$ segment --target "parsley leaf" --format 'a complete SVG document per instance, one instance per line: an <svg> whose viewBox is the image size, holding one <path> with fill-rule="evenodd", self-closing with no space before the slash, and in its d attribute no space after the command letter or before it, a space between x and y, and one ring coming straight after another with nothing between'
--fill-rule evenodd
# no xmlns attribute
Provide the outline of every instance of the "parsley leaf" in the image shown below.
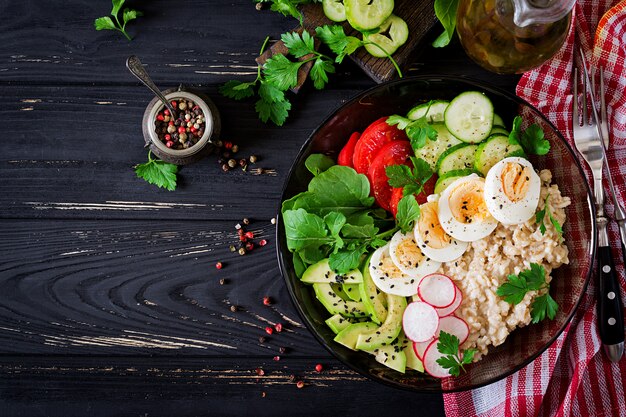
<svg viewBox="0 0 626 417"><path fill-rule="evenodd" d="M545 139L544 132L538 124L531 124L523 133L521 128L522 120L521 116L516 116L513 121L513 127L509 135L509 144L519 144L523 149L526 154L543 155L547 154L550 149L550 145L549 141Z"/></svg>
<svg viewBox="0 0 626 417"><path fill-rule="evenodd" d="M298 70L304 61L291 62L286 56L280 54L274 55L265 62L263 69L266 81L272 84L281 91L285 91L296 86L298 81Z"/></svg>
<svg viewBox="0 0 626 417"><path fill-rule="evenodd" d="M342 26L336 25L325 25L316 28L316 33L320 40L328 46L337 56L335 60L336 63L341 63L346 56L353 53L365 43L356 37L346 35Z"/></svg>
<svg viewBox="0 0 626 417"><path fill-rule="evenodd" d="M396 219L399 226L403 233L407 233L413 229L414 222L418 220L420 215L420 208L418 203L413 195L406 195L399 201L397 209Z"/></svg>
<svg viewBox="0 0 626 417"><path fill-rule="evenodd" d="M281 39L287 48L290 54L297 58L300 58L304 56L312 53L316 53L314 46L314 40L308 32L309 31L304 30L301 35L297 32L288 32L281 35Z"/></svg>
<svg viewBox="0 0 626 417"><path fill-rule="evenodd" d="M543 266L531 262L530 269L522 271L517 275L510 275L507 277L508 281L504 283L497 289L496 294L502 297L509 303L515 305L522 301L525 295L530 291L535 291L546 290L544 294L535 298L531 306L531 312L532 322L536 323L548 317L553 320L558 309L558 305L554 299L550 296L549 291L550 286L546 281L546 272Z"/></svg>
<svg viewBox="0 0 626 417"><path fill-rule="evenodd" d="M558 223L558 221L554 218L552 214L548 208L548 201L550 194L546 195L543 209L538 211L535 215L535 221L539 224L540 230L542 235L544 235L547 229L545 225L545 219L546 213L550 221L553 226L562 239L563 232L562 225Z"/></svg>
<svg viewBox="0 0 626 417"><path fill-rule="evenodd" d="M453 36L456 25L456 18L459 0L435 0L434 5L435 14L444 28L444 32L432 43L432 47L443 47L449 44Z"/></svg>
<svg viewBox="0 0 626 417"><path fill-rule="evenodd" d="M291 103L286 99L279 101L269 102L261 98L256 102L255 109L259 115L259 117L264 123L270 120L278 126L282 126L288 117L288 113L291 108Z"/></svg>
<svg viewBox="0 0 626 417"><path fill-rule="evenodd" d="M286 16L290 16L295 18L299 20L301 26L303 22L303 17L299 10L297 9L296 5L297 3L291 0L272 0L272 4L270 8L273 11L278 12Z"/></svg>
<svg viewBox="0 0 626 417"><path fill-rule="evenodd" d="M323 89L328 81L328 77L327 73L334 73L335 71L334 65L329 61L325 60L320 57L316 59L312 67L310 72L310 76L314 83L314 87L317 89Z"/></svg>
<svg viewBox="0 0 626 417"><path fill-rule="evenodd" d="M225 96L236 100L240 100L254 95L254 88L255 82L243 82L235 80L230 80L218 88L220 93Z"/></svg>
<svg viewBox="0 0 626 417"><path fill-rule="evenodd" d="M139 164L134 167L136 175L149 183L168 190L171 191L175 190L177 180L176 175L178 171L178 166L161 160L152 159L150 150L148 153L148 162L141 164Z"/></svg>
<svg viewBox="0 0 626 417"><path fill-rule="evenodd" d="M387 120L387 124L392 126L396 124L399 130L404 130L411 142L412 147L416 150L425 146L428 139L433 141L437 139L437 132L428 122L426 116L413 120L397 115L392 115Z"/></svg>
<svg viewBox="0 0 626 417"><path fill-rule="evenodd" d="M441 366L449 371L450 375L459 377L461 370L464 370L464 365L471 363L475 354L477 353L477 349L468 349L461 352L459 347L460 341L457 336L441 331L439 335L439 340L437 344L437 350L445 356L438 358L436 362Z"/></svg>
<svg viewBox="0 0 626 417"><path fill-rule="evenodd" d="M110 15L112 17L106 16L95 19L94 24L94 28L99 31L102 30L116 30L122 33L128 40L133 40L124 29L129 21L134 20L138 17L143 15L143 13L133 9L125 8L122 14L122 23L119 19L119 13L126 0L112 0L112 9Z"/></svg>
<svg viewBox="0 0 626 417"><path fill-rule="evenodd" d="M423 192L423 186L431 177L433 173L428 163L421 158L411 157L413 168L405 165L393 165L389 166L385 169L389 185L395 188L403 188L403 195L418 194Z"/></svg>

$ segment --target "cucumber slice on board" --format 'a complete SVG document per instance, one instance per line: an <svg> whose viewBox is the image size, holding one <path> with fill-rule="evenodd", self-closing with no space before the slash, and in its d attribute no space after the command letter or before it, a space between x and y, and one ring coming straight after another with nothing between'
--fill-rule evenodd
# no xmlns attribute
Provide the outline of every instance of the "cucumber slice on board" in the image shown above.
<svg viewBox="0 0 626 417"><path fill-rule="evenodd" d="M386 57L386 54L378 46L382 47L390 56L401 46L407 41L409 33L408 26L404 20L392 14L380 27L378 33L363 35L363 40L375 43L377 45L371 44L365 44L365 48L372 56L380 58Z"/></svg>
<svg viewBox="0 0 626 417"><path fill-rule="evenodd" d="M518 144L510 144L508 136L501 134L496 134L491 136L484 142L479 145L475 155L474 168L481 173L486 176L488 171L498 162L514 153L523 152L523 148Z"/></svg>
<svg viewBox="0 0 626 417"><path fill-rule="evenodd" d="M345 6L343 0L323 0L322 3L324 13L326 17L335 22L342 22L346 20L346 13Z"/></svg>
<svg viewBox="0 0 626 417"><path fill-rule="evenodd" d="M450 133L443 123L435 123L431 125L437 132L437 137L435 141L427 140L426 145L421 148L415 150L415 155L429 163L431 169L435 170L436 168L439 157L447 150L463 142L461 141Z"/></svg>
<svg viewBox="0 0 626 417"><path fill-rule="evenodd" d="M447 172L437 179L434 189L434 194L440 194L451 184L459 178L471 175L472 174L477 172L471 169L462 169L460 170L453 170Z"/></svg>
<svg viewBox="0 0 626 417"><path fill-rule="evenodd" d="M382 25L393 12L394 4L394 0L344 0L347 20L353 28L359 31L368 31L377 28Z"/></svg>
<svg viewBox="0 0 626 417"><path fill-rule="evenodd" d="M425 103L418 105L414 107L408 112L407 117L412 120L416 120L426 115L427 121L431 123L442 122L444 121L444 114L449 104L449 101L436 100L429 103Z"/></svg>
<svg viewBox="0 0 626 417"><path fill-rule="evenodd" d="M493 126L494 112L492 103L487 96L482 93L475 91L470 91L459 94L451 101L444 114L444 119L446 126L451 133L462 141L469 143L478 143L487 138Z"/></svg>
<svg viewBox="0 0 626 417"><path fill-rule="evenodd" d="M441 177L446 173L453 170L470 169L474 168L475 155L478 145L476 145L461 143L461 144L454 146L443 153L440 157L437 163L437 168L438 176Z"/></svg>

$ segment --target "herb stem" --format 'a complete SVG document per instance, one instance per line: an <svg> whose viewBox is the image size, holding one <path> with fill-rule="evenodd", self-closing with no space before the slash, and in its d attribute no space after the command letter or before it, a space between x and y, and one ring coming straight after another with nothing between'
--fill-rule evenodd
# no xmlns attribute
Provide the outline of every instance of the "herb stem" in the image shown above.
<svg viewBox="0 0 626 417"><path fill-rule="evenodd" d="M374 42L370 41L366 41L362 43L365 45L368 44L372 45L376 47L384 53L387 58L391 61L395 68L400 78L403 78L403 75L397 63L393 57L383 48L378 44Z"/></svg>

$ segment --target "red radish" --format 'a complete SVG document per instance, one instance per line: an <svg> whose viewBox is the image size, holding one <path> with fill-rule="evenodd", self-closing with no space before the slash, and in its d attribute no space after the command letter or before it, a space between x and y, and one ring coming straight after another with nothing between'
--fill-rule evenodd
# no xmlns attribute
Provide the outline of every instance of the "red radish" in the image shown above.
<svg viewBox="0 0 626 417"><path fill-rule="evenodd" d="M431 338L424 342L413 342L413 348L416 355L421 361L422 359L425 351L433 340L435 339Z"/></svg>
<svg viewBox="0 0 626 417"><path fill-rule="evenodd" d="M444 275L435 273L425 276L420 282L418 286L418 294L421 299L432 306L438 308L444 308L452 305L455 299L456 287L451 279Z"/></svg>
<svg viewBox="0 0 626 417"><path fill-rule="evenodd" d="M439 317L444 317L453 314L460 305L462 301L463 297L462 293L459 288L455 286L455 298L453 302L450 306L443 308L436 308Z"/></svg>
<svg viewBox="0 0 626 417"><path fill-rule="evenodd" d="M406 337L415 342L423 342L433 337L437 331L439 320L436 310L429 304L422 302L411 302L406 308L403 315L403 327Z"/></svg>
<svg viewBox="0 0 626 417"><path fill-rule="evenodd" d="M434 377L439 378L443 378L451 376L448 370L437 363L437 359L446 355L439 352L437 348L437 344L440 339L434 339L430 344L424 353L423 360L424 369L425 369L427 373Z"/></svg>
<svg viewBox="0 0 626 417"><path fill-rule="evenodd" d="M440 318L439 322L439 326L437 332L437 336L438 338L441 331L458 337L460 341L460 345L464 343L467 339L469 335L469 327L466 322L462 319L453 315L444 317Z"/></svg>

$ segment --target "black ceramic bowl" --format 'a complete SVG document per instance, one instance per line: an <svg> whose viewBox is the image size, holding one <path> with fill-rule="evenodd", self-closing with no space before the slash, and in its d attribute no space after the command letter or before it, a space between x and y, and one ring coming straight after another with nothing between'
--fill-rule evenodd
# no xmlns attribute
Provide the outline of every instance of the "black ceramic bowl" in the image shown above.
<svg viewBox="0 0 626 417"><path fill-rule="evenodd" d="M415 104L433 99L451 99L459 93L468 90L482 91L493 101L495 110L509 125L515 115L522 114L526 124L539 123L551 145L551 150L547 156L532 158L535 168L549 168L563 195L571 197L572 204L566 209L567 221L564 226L564 236L570 252L570 264L562 266L553 272L551 294L560 306L555 319L517 329L499 347L491 347L489 353L482 360L467 367L467 372L456 378L438 379L410 370L402 374L378 364L371 356L363 352L354 352L333 341L334 335L324 322L329 316L322 304L317 301L311 287L301 283L295 273L291 254L287 249L283 224L279 217L277 230L278 256L281 271L296 307L309 329L328 350L352 369L377 381L390 385L419 392L450 392L476 388L496 381L521 369L543 352L561 333L571 318L585 290L592 271L592 261L595 248L595 224L590 190L580 164L574 152L554 126L529 104L520 98L477 81L454 77L420 76L383 84L362 93L338 109L313 132L299 153L287 178L282 197L283 201L306 189L311 176L303 164L310 153L324 153L335 157L353 131L362 132L374 119L391 114L405 114Z"/></svg>

